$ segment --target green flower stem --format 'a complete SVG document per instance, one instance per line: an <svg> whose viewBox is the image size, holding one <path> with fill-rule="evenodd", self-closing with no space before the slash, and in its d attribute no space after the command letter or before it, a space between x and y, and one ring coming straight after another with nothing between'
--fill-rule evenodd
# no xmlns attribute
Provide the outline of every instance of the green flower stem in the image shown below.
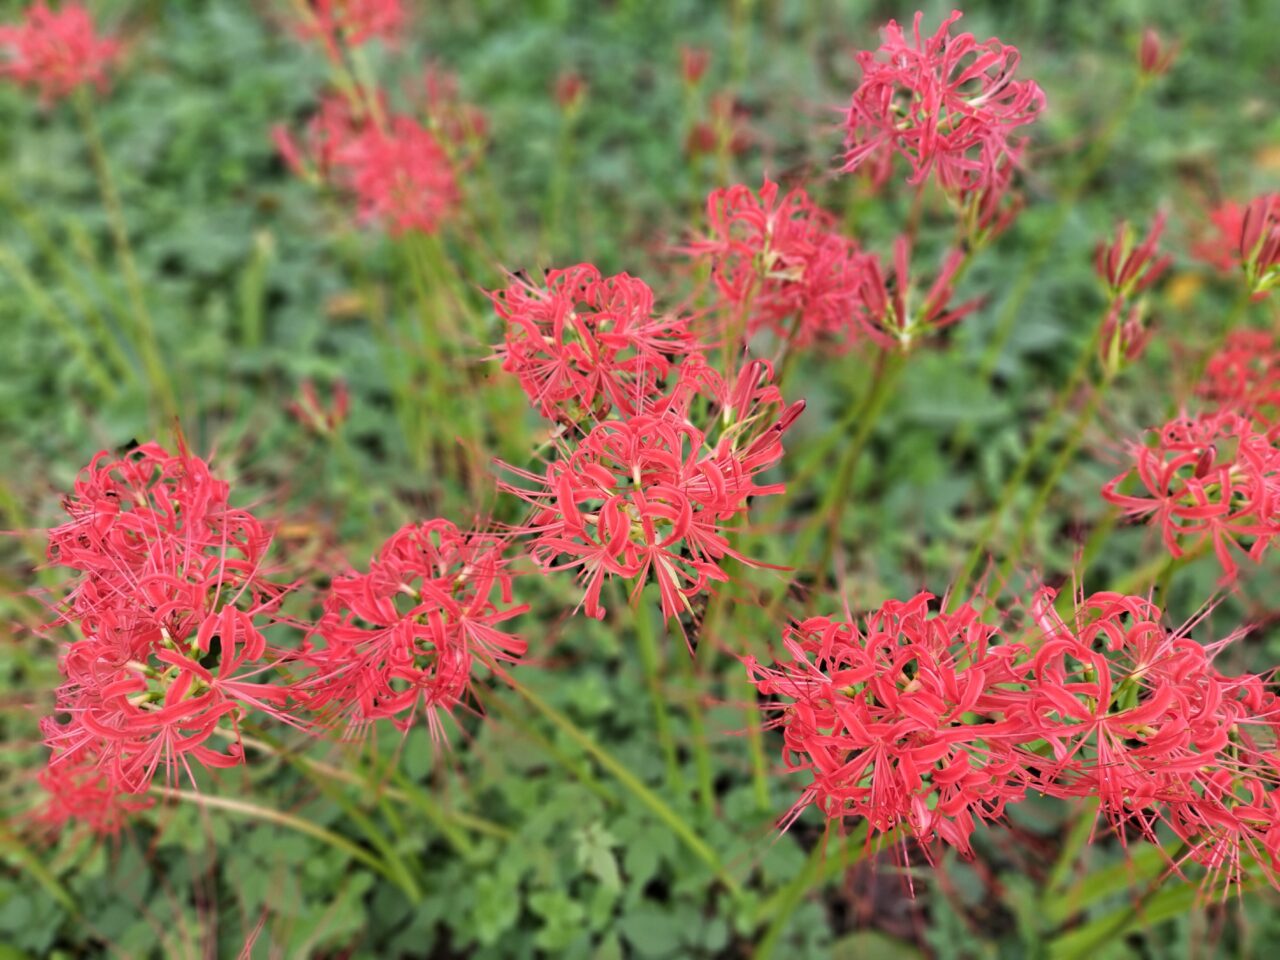
<svg viewBox="0 0 1280 960"><path fill-rule="evenodd" d="M667 698L662 679L662 655L655 630L650 591L643 591L632 608L639 654L654 715L656 733L665 763L667 785L674 788L680 779L676 744L671 732L671 725L667 710Z"/></svg>
<svg viewBox="0 0 1280 960"><path fill-rule="evenodd" d="M142 359L153 398L160 408L165 422L173 422L178 416L178 407L170 379L159 349L152 320L146 304L142 283L129 239L122 206L111 173L88 93L81 88L72 99L87 145L123 274L131 308L131 322L134 344Z"/></svg>
<svg viewBox="0 0 1280 960"><path fill-rule="evenodd" d="M279 825L313 837L334 848L376 871L408 894L410 890L403 887L403 879L379 859L347 838L298 816L235 798L215 796L192 791L156 786L152 786L151 793L163 798L194 803L204 808L220 810L259 821Z"/></svg>
<svg viewBox="0 0 1280 960"><path fill-rule="evenodd" d="M1110 381L1109 377L1095 387L1085 405L1077 415L1071 431L1052 463L1048 474L1041 484L1029 509L1024 513L997 578L997 582L1002 582L1008 577L1036 523L1052 495L1056 490L1061 477L1082 443L1085 433L1092 422Z"/></svg>
<svg viewBox="0 0 1280 960"><path fill-rule="evenodd" d="M868 443L881 413L892 393L906 360L903 355L882 350L878 354L871 383L863 398L833 430L828 431L829 443L824 444L829 450L851 429L857 427L842 455L835 478L814 516L798 536L788 567L797 571L804 562L815 539L821 534L824 544L821 563L815 568L819 573L823 571L830 559L837 535L836 529L841 521L858 462ZM780 591L769 607L766 618L773 622L787 592Z"/></svg>
<svg viewBox="0 0 1280 960"><path fill-rule="evenodd" d="M1102 129L1092 140L1088 151L1075 167L1074 176L1070 178L1056 205L1053 219L1037 233L1037 241L1012 286L996 322L994 334L983 355L979 369L979 378L989 381L1021 313L1021 308L1043 265L1050 255L1081 193L1106 159L1116 135L1136 107L1148 85L1148 80L1140 76L1128 95L1106 121Z"/></svg>
<svg viewBox="0 0 1280 960"><path fill-rule="evenodd" d="M1076 818L1063 843L1040 898L1043 907L1058 899L1066 890L1071 873L1083 849L1093 834L1100 804L1095 796L1083 801L1076 813Z"/></svg>
<svg viewBox="0 0 1280 960"><path fill-rule="evenodd" d="M699 859L711 869L735 898L741 895L741 885L727 870L715 852L681 816L638 778L622 763L567 717L526 686L513 683L512 687L528 704L609 772L619 784L669 828L674 835Z"/></svg>
<svg viewBox="0 0 1280 960"><path fill-rule="evenodd" d="M951 603L956 606L965 601L967 590L977 569L987 552L1003 518L1014 497L1035 464L1056 433L1072 399L1087 378L1092 360L1097 352L1111 307L1110 302L1098 322L1089 341L1081 351L1074 366L1049 411L1039 422L1025 453L1001 489L996 502L951 591Z"/></svg>
<svg viewBox="0 0 1280 960"><path fill-rule="evenodd" d="M824 838L815 844L804 864L790 883L762 902L757 912L757 923L769 922L769 926L758 942L752 955L754 960L770 960L774 955L780 938L792 916L808 894L826 884L829 880L864 860L869 853L876 852L886 843L893 843L899 833L896 829L888 832L874 844L868 840L868 824L864 821L831 850Z"/></svg>

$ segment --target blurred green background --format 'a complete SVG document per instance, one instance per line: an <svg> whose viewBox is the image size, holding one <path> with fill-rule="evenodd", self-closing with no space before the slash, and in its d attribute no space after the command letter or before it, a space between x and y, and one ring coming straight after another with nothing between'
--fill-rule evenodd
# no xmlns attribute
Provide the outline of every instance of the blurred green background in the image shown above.
<svg viewBox="0 0 1280 960"><path fill-rule="evenodd" d="M150 812L136 830L104 845L69 836L42 848L12 822L0 832L0 960L28 956L232 956L255 937L254 957L743 957L821 829L807 819L781 838L752 809L737 738L743 715L712 696L721 816L705 818L685 795L681 813L752 885L747 901L733 905L699 864L630 799L602 786L598 769L559 733L507 714L517 701L497 692L485 724L471 724L440 762L417 729L403 747L403 790L430 793L501 826L500 834L467 828L463 852L426 810L317 780L279 759L258 765L242 793L409 862L419 900L334 846L281 825L176 807ZM1143 224L1163 204L1177 263L1153 304L1157 342L1110 401L1036 531L1022 575L1070 571L1079 529L1102 514L1097 486L1114 473L1123 440L1161 417L1189 351L1210 341L1232 294L1184 254L1207 203L1275 188L1279 175L1280 3L1201 0L1087 3L971 2L960 28L1013 43L1049 100L1028 156L1028 211L966 277L962 295L982 295L985 307L912 365L876 434L839 537L853 549L844 591L859 608L926 586L941 593L1103 303L1090 271L1093 245L1122 216ZM284 552L290 565L322 567L337 552L357 564L400 523L434 509L485 511L487 504L426 474L393 410L398 373L377 333L400 301L375 295L396 272L395 251L376 230L356 231L312 187L289 176L268 136L273 123L302 123L325 84L325 60L287 33L287 4L94 2L97 19L129 37L128 64L96 109L188 441L236 485L238 501L287 519ZM914 8L863 2L465 2L412 3L411 43L374 59L388 89L414 82L430 60L457 74L462 95L487 114L486 198L500 227L489 253L455 249L478 287L502 283L502 271L583 261L644 276L671 305L691 289L690 273L671 249L695 230L707 190L764 175L807 183L873 250L887 250L910 202L902 189L868 201L833 175L840 109L857 77L851 51L876 46L879 25ZM58 579L38 569L39 539L21 534L55 521L60 494L96 450L172 434L150 399L128 328L131 308L75 117L4 86L0 99L0 526L20 534L0 539L0 714L3 810L14 817L31 802L30 773L43 761L33 718L50 703L57 652L29 631L42 614L29 588ZM1123 851L1102 842L1085 853L1095 895L1077 904L1046 882L1069 817L1062 807L1030 801L1013 811L1014 829L983 832L976 865L945 859L918 872L914 897L889 854L876 872L832 869L828 894L799 903L782 932L786 954L798 957L1066 957L1061 938L1083 919L1117 910L1133 884ZM651 783L662 776L626 622L562 622L575 597L564 584L538 598L537 660L528 681ZM1273 956L1280 946L1274 898L1253 895L1202 911L1185 900L1119 930L1094 957ZM1066 186L1133 87L1136 38L1150 24L1183 45L1174 70L1117 122L1106 163L1072 194ZM810 406L790 443L801 449L844 409L866 372L857 360L813 357L799 378ZM685 134L720 90L733 94L745 143L731 158L689 157ZM308 379L326 396L340 380L352 389L352 413L337 442L304 429L286 409ZM992 383L973 372L1025 261L1046 234L1054 241L1024 297ZM1208 622L1208 633L1269 616L1275 567L1259 570ZM1098 563L1099 582L1145 555L1150 535L1128 529ZM711 50L710 72L691 102L678 73L681 44ZM588 83L582 110L569 126L551 91L566 70ZM1213 565L1189 571L1173 611L1188 614L1214 587ZM1275 632L1256 631L1238 657L1255 667L1277 661ZM398 743L393 735L373 758L332 747L333 763L387 763ZM466 348L478 362L500 333L489 318ZM796 785L779 776L772 795L779 814L791 804ZM977 439L949 452L947 440L963 421ZM558 754L587 771L575 781L548 758ZM671 697L699 696L676 671ZM785 528L766 559L786 562ZM949 5L925 5L930 32ZM23 5L3 2L0 19L15 20Z"/></svg>

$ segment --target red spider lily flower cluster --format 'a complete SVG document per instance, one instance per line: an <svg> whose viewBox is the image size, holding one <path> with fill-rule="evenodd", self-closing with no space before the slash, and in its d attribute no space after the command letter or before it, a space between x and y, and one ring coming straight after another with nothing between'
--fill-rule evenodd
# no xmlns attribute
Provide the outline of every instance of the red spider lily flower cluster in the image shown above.
<svg viewBox="0 0 1280 960"><path fill-rule="evenodd" d="M654 295L647 283L626 274L605 277L591 264L550 271L540 287L518 280L502 290L489 293L497 314L505 323L504 343L496 349L504 370L516 375L534 407L545 417L567 424L602 419L613 409L630 416L658 391L658 383L669 375L676 360L695 349L685 318L676 315L654 316Z"/></svg>
<svg viewBox="0 0 1280 960"><path fill-rule="evenodd" d="M361 219L385 223L392 235L414 232L435 234L457 206L460 197L453 167L446 150L432 133L407 116L390 117L385 126L367 125L348 145L341 158L345 171L345 181L357 200Z"/></svg>
<svg viewBox="0 0 1280 960"><path fill-rule="evenodd" d="M1208 360L1198 392L1217 410L1233 411L1251 419L1262 431L1273 434L1280 416L1280 346L1274 334L1262 330L1242 329L1231 331L1223 345Z"/></svg>
<svg viewBox="0 0 1280 960"><path fill-rule="evenodd" d="M50 562L77 572L77 579L58 609L58 623L78 626L80 638L65 647L60 664L65 680L57 693L56 714L44 721L45 742L53 751L47 785L70 792L54 801L67 809L102 791L142 794L158 774L167 782L193 775L193 764L217 769L241 763L242 751L233 734L239 718L252 709L286 720L287 688L259 680L278 665L283 655L268 648L257 622L273 615L286 588L269 580L263 567L271 533L249 513L229 506L229 485L214 478L205 462L184 451L174 455L151 443L118 458L103 451L81 474L63 506L71 519L48 533ZM230 745L220 749L213 738L219 729L233 732Z"/></svg>
<svg viewBox="0 0 1280 960"><path fill-rule="evenodd" d="M839 348L848 348L855 339L857 309L868 258L853 240L838 233L834 216L814 203L803 189L797 188L780 197L779 185L766 178L758 193L741 184L711 192L706 203L709 236L691 243L684 252L711 260L713 280L729 311L750 335L764 327L804 345L820 338L831 341Z"/></svg>
<svg viewBox="0 0 1280 960"><path fill-rule="evenodd" d="M1151 435L1151 443L1136 445L1132 448L1133 465L1102 487L1105 500L1122 508L1128 517L1145 518L1159 527L1164 544L1175 558L1205 543L1211 544L1226 577L1234 577L1238 569L1233 552L1244 552L1256 563L1280 531L1280 452L1272 440L1247 418L1228 410L1175 419ZM1132 474L1141 488L1133 493L1121 492Z"/></svg>
<svg viewBox="0 0 1280 960"><path fill-rule="evenodd" d="M391 115L380 122L368 117L358 117L344 98L326 97L309 123L301 144L282 126L276 126L271 133L286 163L300 176L334 185L355 197L361 219L384 223L393 236L409 232L436 233L454 211L460 198L453 161L441 140L410 117ZM380 102L379 112L385 115L385 105Z"/></svg>
<svg viewBox="0 0 1280 960"><path fill-rule="evenodd" d="M679 48L680 68L682 82L689 88L695 87L700 83L710 64L710 51L705 48L683 45Z"/></svg>
<svg viewBox="0 0 1280 960"><path fill-rule="evenodd" d="M1025 792L1015 746L1025 738L1020 726L1001 716L1007 708L1015 648L991 645L996 629L984 624L967 603L952 614L929 615L930 594L922 593L907 601L890 601L867 617L864 625L826 617L809 618L785 630L782 641L787 658L767 668L750 656L743 661L754 684L764 697L786 698L768 702L765 709L779 713L770 725L782 729L786 769L810 773L811 781L783 823L790 823L810 804L830 819L865 818L871 830L882 833L901 828L923 845L938 839L967 854L976 820L994 820Z"/></svg>
<svg viewBox="0 0 1280 960"><path fill-rule="evenodd" d="M1280 280L1280 194L1263 194L1244 205L1228 201L1209 212L1211 234L1193 245L1192 252L1196 257L1225 274L1243 270L1249 292L1257 299L1264 298Z"/></svg>
<svg viewBox="0 0 1280 960"><path fill-rule="evenodd" d="M962 195L985 188L1007 177L1005 168L1018 160L1019 143L1010 139L1014 131L1037 118L1044 104L1044 94L1034 82L1014 80L1019 51L994 39L980 43L970 34L950 35L950 28L962 15L954 11L928 40L921 35L922 14L916 13L912 41L895 21L889 22L881 48L856 55L863 77L852 96L845 121L846 139L845 171L854 171L870 163L878 180L887 179L893 154L901 155L911 166L910 184L922 184L931 174L948 194Z"/></svg>
<svg viewBox="0 0 1280 960"><path fill-rule="evenodd" d="M477 658L492 668L499 662L515 662L525 653L525 641L502 630L501 625L528 609L513 603L512 580L505 557L506 543L491 533L460 531L453 523L440 519L404 526L377 551L367 572L335 579L311 641L300 658L313 672L298 684L298 700L329 724L340 718L357 729L384 717L406 730L422 711L434 737L442 735L440 712L449 713L465 698Z"/></svg>
<svg viewBox="0 0 1280 960"><path fill-rule="evenodd" d="M110 71L121 52L121 44L115 39L99 36L89 12L81 4L69 3L54 12L41 0L26 11L23 23L16 25L0 25L0 76L36 89L45 104L65 98L81 87L92 86L103 92L108 84Z"/></svg>
<svg viewBox="0 0 1280 960"><path fill-rule="evenodd" d="M1102 592L1078 601L1065 621L1055 610L1056 591L1041 587L1031 606L1033 627L1024 643L999 642L999 632L966 604L949 614L929 615L930 594L888 603L868 616L864 625L828 617L809 618L783 633L784 658L767 667L753 657L742 658L749 675L782 733L786 769L807 774L810 782L783 821L785 827L811 805L830 819L864 818L876 834L900 829L926 849L937 841L970 855L973 826L980 820L995 821L1030 791L1063 799L1096 798L1102 815L1122 838L1135 834L1158 844L1157 826L1167 825L1187 846L1181 858L1203 863L1212 871L1207 882L1239 883L1252 856L1274 883L1280 832L1275 825L1280 703L1259 676L1225 677L1213 665L1214 654L1232 638L1207 647L1161 625L1162 611L1144 598Z"/></svg>
<svg viewBox="0 0 1280 960"><path fill-rule="evenodd" d="M405 17L400 0L311 0L307 15L297 26L297 33L305 39L317 39L324 47L327 55L334 60L340 59L342 48L357 48L374 39L380 39L392 45L398 42L405 23Z"/></svg>
<svg viewBox="0 0 1280 960"><path fill-rule="evenodd" d="M954 307L949 306L957 276L965 258L961 251L953 250L946 256L941 270L918 306L914 304L910 275L911 244L904 235L895 239L892 280L884 273L877 258L869 259L863 278L858 319L865 333L884 348L908 350L920 339L932 332L956 322L979 305L979 300L971 300Z"/></svg>
<svg viewBox="0 0 1280 960"><path fill-rule="evenodd" d="M681 365L678 382L668 396L655 395L640 413L599 423L576 443L563 443L562 455L541 474L506 466L519 485L504 480L502 487L532 505L531 517L516 531L530 538L529 554L542 570L575 570L585 589L582 609L589 617L604 617L601 593L604 581L612 576L634 581L636 593L651 579L658 585L663 616L672 620L693 609L689 598L728 578L719 563L727 556L752 564L729 544L727 524L746 511L749 498L783 492L782 484L760 484L756 477L781 459L781 436L803 409L803 403L784 408L777 390L768 383L772 369L761 360L746 365L732 384L719 376L698 356ZM700 397L716 411L708 420L718 431L711 435L689 421Z"/></svg>
<svg viewBox="0 0 1280 960"><path fill-rule="evenodd" d="M1185 857L1211 869L1205 884L1241 882L1247 860L1254 856L1273 884L1280 845L1275 787L1280 759L1275 750L1280 704L1258 676L1225 677L1212 664L1218 644L1207 647L1161 625L1161 610L1144 598L1102 592L1077 603L1073 614L1065 623L1054 609L1055 592L1044 587L1032 607L1041 635L1024 666L1025 699L1007 715L1034 735L1046 747L1027 753L1030 780L1041 792L1058 797L1093 797L1122 840L1130 832L1159 844L1156 827L1166 823L1187 847Z"/></svg>

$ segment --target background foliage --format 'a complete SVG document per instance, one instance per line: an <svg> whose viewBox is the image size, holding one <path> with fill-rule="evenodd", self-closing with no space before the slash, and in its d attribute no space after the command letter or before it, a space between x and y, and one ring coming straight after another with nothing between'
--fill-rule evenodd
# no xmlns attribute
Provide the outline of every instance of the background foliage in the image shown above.
<svg viewBox="0 0 1280 960"><path fill-rule="evenodd" d="M747 892L738 897L565 729L533 718L513 691L486 692L484 722L466 716L440 756L420 729L358 750L340 745L269 754L200 788L253 808L159 807L114 843L67 834L47 848L19 835L14 818L31 801L30 772L43 760L34 723L57 679L53 649L29 634L42 612L25 591L42 578L38 537L0 539L0 727L4 735L0 841L0 957L234 955L252 939L254 956L742 957L776 916L786 956L1027 956L1270 956L1280 945L1273 899L1258 894L1205 911L1181 887L1140 919L1123 914L1129 897L1159 871L1159 861L1100 842L1054 873L1077 812L1047 801L1014 808L1015 830L984 833L978 860L898 868L892 854L845 874L838 840L804 866L823 833L815 817L778 837L771 821L792 803L796 784L774 777L768 814L753 803L741 734L746 722L725 662L698 679L684 669L680 637L668 638L666 682L679 772L663 794ZM131 37L130 65L96 112L122 195L165 365L177 387L187 438L260 511L285 517L281 555L296 570L329 568L338 552L356 564L406 519L493 510L491 484L454 489L427 470L399 416L423 384L395 361L397 317L405 308L394 249L375 231L357 232L280 163L267 133L274 122L304 118L324 82L324 62L281 29L285 4L95 3L95 14ZM942 593L1103 305L1090 267L1093 244L1121 216L1144 223L1161 203L1172 210L1171 249L1183 251L1206 202L1274 187L1280 167L1278 5L1227 0L1075 4L970 2L963 28L1015 44L1051 104L1034 135L1028 212L965 279L963 292L987 301L940 349L914 361L873 437L839 534L848 603L862 609L925 586ZM671 248L695 229L702 196L720 183L802 177L872 247L886 250L910 199L866 200L830 174L837 118L855 74L850 50L874 46L878 25L913 9L866 2L469 2L417 10L411 48L378 58L379 75L410 81L429 58L458 73L464 97L485 109L494 135L483 171L498 250L454 250L477 286L499 283L500 271L586 261L646 277L673 305L693 283ZM130 346L126 293L74 118L0 90L0 526L21 532L50 523L77 470L96 450L167 435ZM1034 573L1069 573L1082 531L1103 513L1096 491L1127 438L1162 416L1189 351L1210 341L1231 297L1183 255L1155 303L1156 345L1109 402L1053 497L1009 589L1016 596ZM521 679L654 789L667 779L624 603L604 625L564 615L577 602L570 583L544 583L524 624L535 659ZM729 88L740 103L750 143L726 168L684 151L685 126L706 104L686 102L677 64L680 43L713 51L707 90ZM867 377L860 359L813 356L796 377L810 405L789 443L797 459L845 410ZM1107 162L1075 190L1072 178L1134 83L1133 46L1147 23L1183 42L1177 67L1115 129ZM304 382L350 385L353 413L335 439L308 432L286 410ZM492 363L473 401L517 457L536 427ZM796 526L832 479L822 471L790 491L787 517L772 517L757 545L768 561L786 563ZM1210 617L1206 634L1268 619L1275 566L1258 571ZM786 585L772 573L751 579L759 601L731 624L761 650L777 633L759 610ZM1094 569L1100 583L1146 559L1150 536L1125 530ZM974 375L994 326L1011 302L1017 319L992 381ZM584 109L568 129L550 88L566 69L587 79ZM715 809L699 801L689 743L707 735L715 761ZM1212 562L1181 579L1173 613L1189 615L1215 583ZM1263 628L1236 652L1245 662L1276 663L1280 641ZM788 884L806 868L830 877L824 893L789 903ZM496 321L480 311L464 351L477 360L497 337ZM1070 939L1099 917L1116 919L1101 946ZM428 431L448 432L454 408L420 411ZM1042 243L1044 266L1022 294L1016 282ZM350 784L315 768L316 761L363 775ZM690 728L692 699L704 702L706 731ZM928 25L947 11L927 3Z"/></svg>

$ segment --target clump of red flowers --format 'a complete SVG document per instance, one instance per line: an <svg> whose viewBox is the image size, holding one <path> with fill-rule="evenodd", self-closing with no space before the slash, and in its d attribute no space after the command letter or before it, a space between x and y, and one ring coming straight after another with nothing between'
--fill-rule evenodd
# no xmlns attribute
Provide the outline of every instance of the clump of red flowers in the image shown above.
<svg viewBox="0 0 1280 960"><path fill-rule="evenodd" d="M766 178L758 193L741 184L711 192L706 205L709 235L688 245L685 252L711 260L712 278L730 316L725 321L751 334L766 328L801 345L822 338L840 348L847 348L856 340L859 297L868 258L853 240L838 233L835 217L814 203L803 189L796 188L780 196L779 185Z"/></svg>
<svg viewBox="0 0 1280 960"><path fill-rule="evenodd" d="M1175 419L1150 435L1151 442L1132 447L1133 465L1102 487L1103 498L1122 508L1129 517L1144 517L1159 528L1165 545L1174 558L1205 543L1210 544L1228 578L1237 574L1236 552L1242 552L1257 562L1280 530L1280 454L1272 440L1247 418L1229 410ZM1140 489L1122 492L1132 475Z"/></svg>
<svg viewBox="0 0 1280 960"><path fill-rule="evenodd" d="M23 23L16 25L0 25L0 76L36 89L45 103L65 98L79 88L90 86L102 91L108 86L110 71L122 50L120 42L112 38L100 36L87 9L78 3L66 3L58 10L52 10L40 0L26 11Z"/></svg>
<svg viewBox="0 0 1280 960"><path fill-rule="evenodd" d="M1250 419L1269 436L1273 434L1280 414L1280 347L1274 334L1263 330L1239 329L1230 332L1223 344L1208 360L1199 389L1199 394L1218 410L1236 412Z"/></svg>
<svg viewBox="0 0 1280 960"><path fill-rule="evenodd" d="M521 279L489 295L497 314L505 323L504 341L496 350L505 371L515 374L533 406L545 417L565 423L580 423L603 419L612 409L630 415L657 392L657 384L669 375L676 360L695 349L686 318L675 314L654 315L654 293L644 281L624 273L606 278L591 264L548 271L544 283L536 286Z"/></svg>
<svg viewBox="0 0 1280 960"><path fill-rule="evenodd" d="M175 455L152 443L119 457L100 452L78 478L63 507L71 519L49 532L48 557L53 564L73 570L78 575L58 607L56 625L73 625L81 636L64 647L59 665L65 679L57 691L56 714L43 722L46 743L52 751L45 785L66 792L55 798L53 812L91 803L94 796L143 793L157 775L167 782L194 776L194 766L228 767L243 760L237 732L239 718L253 710L289 722L286 687L262 681L287 655L268 646L259 626L272 620L287 586L271 581L265 564L272 533L249 512L229 506L229 486L212 475L206 463L183 449Z"/></svg>
<svg viewBox="0 0 1280 960"><path fill-rule="evenodd" d="M895 240L893 251L893 273L886 274L877 258L869 258L862 282L858 318L864 332L879 345L887 349L909 350L920 339L937 330L953 324L978 307L979 300L969 300L952 308L950 304L957 278L965 259L963 251L953 250L946 254L941 269L919 302L915 302L916 292L912 286L910 272L911 244L907 237L901 236Z"/></svg>
<svg viewBox="0 0 1280 960"><path fill-rule="evenodd" d="M968 854L975 821L999 819L1006 805L1024 796L1024 776L1014 747L1028 738L1023 727L1005 717L1018 647L993 644L997 629L984 623L968 603L951 613L930 614L931 594L922 593L907 601L890 601L866 617L864 625L836 618L814 616L786 629L781 640L787 657L767 668L750 656L743 661L755 687L769 700L765 708L778 714L770 724L783 732L786 769L807 772L811 779L784 822L789 823L811 804L829 819L864 818L876 834L899 828L925 846L936 839Z"/></svg>
<svg viewBox="0 0 1280 960"><path fill-rule="evenodd" d="M639 413L599 423L578 441L562 441L561 456L539 473L508 466L508 472L524 484L504 482L502 487L532 505L532 515L515 532L528 537L530 557L544 570L574 569L585 588L582 607L587 616L604 617L601 592L605 580L616 576L633 582L637 593L649 579L658 584L663 615L670 620L693 612L691 597L728 578L719 563L727 556L752 564L730 544L728 523L745 512L750 498L783 492L782 484L760 484L756 477L782 458L781 436L803 409L803 403L784 408L777 390L768 384L770 366L759 361L746 365L734 382L726 382L696 355L681 366L677 384L669 395L654 395ZM698 398L710 405L705 430L690 421L690 415L705 408Z"/></svg>
<svg viewBox="0 0 1280 960"><path fill-rule="evenodd" d="M470 684L476 658L493 669L500 662L515 662L525 653L526 643L500 626L528 608L513 603L511 574L505 558L506 542L491 534L460 530L448 521L439 519L405 526L379 548L366 573L353 573L335 580L302 660L313 672L298 684L298 700L327 724L341 719L357 730L384 717L406 730L421 712L435 737L442 735L440 713L449 713L463 700Z"/></svg>
<svg viewBox="0 0 1280 960"><path fill-rule="evenodd" d="M1243 272L1248 290L1255 299L1263 299L1280 280L1280 194L1263 194L1244 205L1231 201L1225 202L1209 212L1211 230L1208 235L1195 244L1192 251L1196 257L1225 274Z"/></svg>
<svg viewBox="0 0 1280 960"><path fill-rule="evenodd" d="M993 39L980 43L969 33L951 36L950 28L962 15L954 11L927 40L921 34L922 13L915 14L913 37L909 40L895 21L889 22L881 48L856 55L863 76L851 99L845 120L846 148L844 170L854 171L869 163L879 181L888 177L893 155L901 156L911 167L911 184L920 184L932 175L946 192L960 196L1007 180L1007 168L1018 161L1020 144L1010 138L1017 129L1034 121L1045 104L1042 90L1033 82L1013 79L1020 58L1017 49Z"/></svg>
<svg viewBox="0 0 1280 960"><path fill-rule="evenodd" d="M374 107L380 115L376 117L355 110L345 98L329 96L322 100L317 111L308 124L301 144L281 125L271 131L281 155L296 175L330 184L355 198L361 219L383 223L392 235L414 232L435 234L453 213L461 199L452 157L436 135L413 119L399 115L387 115L385 104L380 97Z"/></svg>

